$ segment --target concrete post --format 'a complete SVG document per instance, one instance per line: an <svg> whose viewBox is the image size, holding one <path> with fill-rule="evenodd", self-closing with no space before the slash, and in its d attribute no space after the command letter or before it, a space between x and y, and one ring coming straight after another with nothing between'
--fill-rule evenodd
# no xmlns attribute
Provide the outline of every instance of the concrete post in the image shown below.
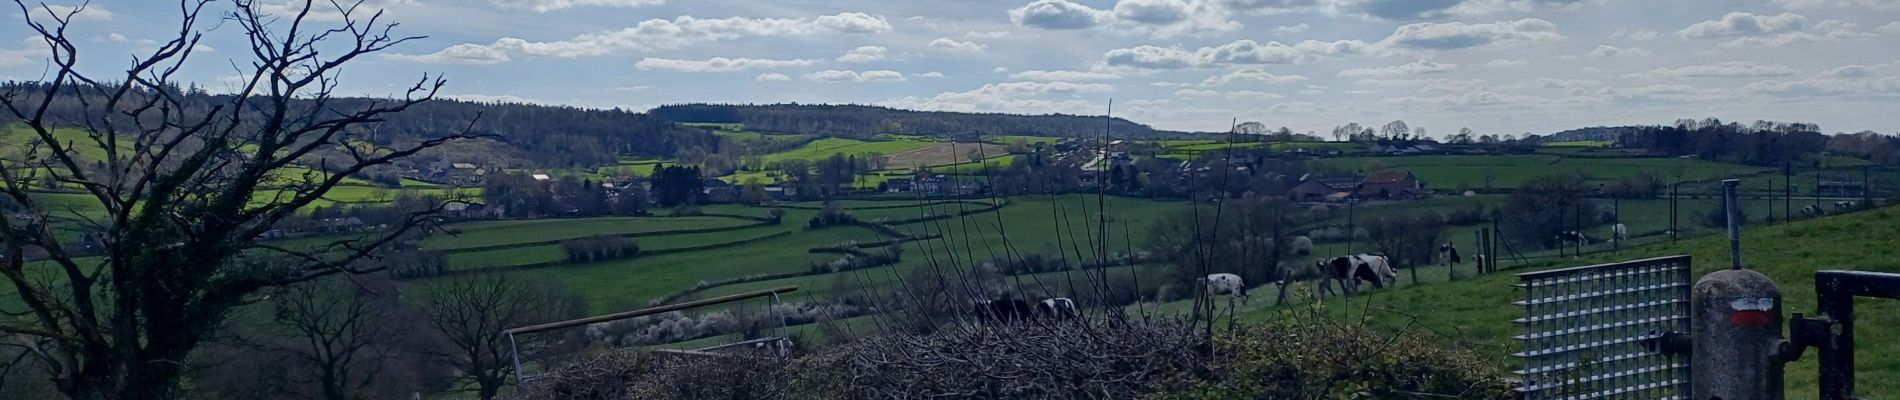
<svg viewBox="0 0 1900 400"><path fill-rule="evenodd" d="M1773 280L1759 272L1738 269L1717 271L1699 280L1693 288L1691 306L1691 334L1693 338L1692 367L1693 399L1716 400L1778 400L1783 398L1783 361L1779 355L1783 341L1781 334L1783 323L1781 293Z"/></svg>

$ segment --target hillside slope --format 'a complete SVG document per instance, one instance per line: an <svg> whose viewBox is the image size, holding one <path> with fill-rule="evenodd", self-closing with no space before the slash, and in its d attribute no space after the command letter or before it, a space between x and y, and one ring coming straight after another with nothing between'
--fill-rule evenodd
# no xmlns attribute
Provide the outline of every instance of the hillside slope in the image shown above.
<svg viewBox="0 0 1900 400"><path fill-rule="evenodd" d="M1521 310L1509 303L1521 297L1514 274L1549 268L1597 264L1679 254L1693 255L1697 278L1728 266L1728 243L1724 236L1709 236L1672 244L1653 245L1530 268L1521 268L1456 282L1432 282L1350 298L1349 305L1334 301L1328 305L1337 313L1359 315L1370 306L1372 323L1384 329L1402 329L1415 314L1420 328L1433 330L1460 344L1474 347L1504 363L1514 362L1505 355L1519 349L1510 336L1519 332L1510 320L1521 316ZM1767 227L1746 227L1744 232L1743 257L1747 267L1765 273L1777 281L1783 290L1787 313L1815 313L1813 274L1817 270L1842 269L1900 273L1900 258L1891 257L1900 245L1900 206ZM1863 299L1857 302L1857 389L1864 398L1889 398L1900 396L1900 300ZM1787 366L1787 389L1790 398L1813 398L1817 393L1815 353L1810 351L1802 361ZM1277 312L1259 308L1244 315L1248 318L1271 318Z"/></svg>

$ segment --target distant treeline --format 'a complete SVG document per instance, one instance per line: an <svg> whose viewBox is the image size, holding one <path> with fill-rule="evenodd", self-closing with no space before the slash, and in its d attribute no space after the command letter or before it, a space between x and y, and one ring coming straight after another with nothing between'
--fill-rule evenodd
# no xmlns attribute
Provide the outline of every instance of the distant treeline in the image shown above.
<svg viewBox="0 0 1900 400"><path fill-rule="evenodd" d="M738 123L751 130L788 133L813 133L849 137L865 137L889 133L947 137L977 134L1011 134L1041 136L1087 136L1100 135L1106 126L1118 137L1157 138L1199 136L1189 133L1157 130L1149 126L1118 118L1106 123L1101 116L1056 114L1042 115L1026 115L902 110L876 106L779 104L763 105L684 104L663 106L648 112L654 117L668 121L687 122Z"/></svg>
<svg viewBox="0 0 1900 400"><path fill-rule="evenodd" d="M478 157L454 157L458 162L477 161L484 165L506 162L548 167L611 165L623 155L672 157L684 150L714 152L718 143L717 137L703 130L656 120L644 114L629 111L495 102L471 102L443 98L413 106L404 112L386 115L382 123L365 125L361 132L350 132L352 138L384 146L408 144L468 129L478 133L497 135L507 145L487 146L477 149L459 149L458 153L482 154ZM74 125L95 115L89 115L77 93L85 93L94 110L104 102L98 90L69 90L52 101L49 111L56 119ZM206 108L230 104L232 95L210 93L196 87L168 89ZM328 98L325 107L342 110L362 109L374 101L386 105L394 100L369 98ZM44 89L36 83L0 82L0 91L38 94ZM293 107L314 104L306 100L291 101ZM13 122L12 117L0 117L0 123ZM248 118L253 123L262 123L261 118Z"/></svg>

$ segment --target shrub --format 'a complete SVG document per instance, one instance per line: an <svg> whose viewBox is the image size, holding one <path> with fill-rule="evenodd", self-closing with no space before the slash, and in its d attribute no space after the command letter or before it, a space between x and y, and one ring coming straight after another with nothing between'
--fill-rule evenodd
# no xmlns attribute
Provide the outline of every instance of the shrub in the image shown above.
<svg viewBox="0 0 1900 400"><path fill-rule="evenodd" d="M640 255L640 247L633 239L624 237L610 236L596 236L585 238L562 240L560 245L569 262L591 262L634 257Z"/></svg>
<svg viewBox="0 0 1900 400"><path fill-rule="evenodd" d="M1218 338L1216 346L1232 356L1217 359L1209 369L1211 376L1191 378L1177 389L1144 397L1150 399L1214 399L1237 398L1304 399L1335 398L1416 398L1515 399L1510 385L1497 370L1471 351L1444 346L1441 342L1419 334L1401 333L1397 335L1374 333L1361 326L1299 316L1249 327L1242 333Z"/></svg>
<svg viewBox="0 0 1900 400"><path fill-rule="evenodd" d="M786 213L784 209L780 208L772 208L767 212L766 216L768 224L776 225L781 224L784 216Z"/></svg>
<svg viewBox="0 0 1900 400"><path fill-rule="evenodd" d="M837 225L854 224L858 222L855 216L840 207L835 203L827 203L827 205L810 219L808 223L808 227L814 229L828 226Z"/></svg>
<svg viewBox="0 0 1900 400"><path fill-rule="evenodd" d="M383 258L393 278L404 279L439 276L446 272L447 268L446 258L441 254L416 250L405 250L388 255Z"/></svg>

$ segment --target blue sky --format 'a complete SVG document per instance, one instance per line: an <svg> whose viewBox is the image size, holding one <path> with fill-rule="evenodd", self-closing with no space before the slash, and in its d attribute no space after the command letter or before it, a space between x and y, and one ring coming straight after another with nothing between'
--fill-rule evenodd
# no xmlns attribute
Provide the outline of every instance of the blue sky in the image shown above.
<svg viewBox="0 0 1900 400"><path fill-rule="evenodd" d="M1347 121L1373 125L1400 118L1439 137L1467 126L1480 133L1544 133L1581 126L1666 123L1682 117L1815 122L1828 131L1900 131L1892 112L1900 95L1900 0L1011 0L907 1L883 0L368 0L364 7L383 10L401 34L429 36L359 62L345 72L344 93L392 95L425 72L446 74L452 97L642 110L661 104L693 102L878 104L904 108L984 112L1100 114L1114 98L1116 115L1170 130L1225 130L1232 118L1321 133ZM74 27L88 71L108 73L177 27L176 5L165 1L95 0ZM184 78L216 89L246 53L235 26L211 21L200 26L208 38ZM0 34L0 79L35 79L44 69L43 55L13 9ZM303 0L257 0L285 10Z"/></svg>

